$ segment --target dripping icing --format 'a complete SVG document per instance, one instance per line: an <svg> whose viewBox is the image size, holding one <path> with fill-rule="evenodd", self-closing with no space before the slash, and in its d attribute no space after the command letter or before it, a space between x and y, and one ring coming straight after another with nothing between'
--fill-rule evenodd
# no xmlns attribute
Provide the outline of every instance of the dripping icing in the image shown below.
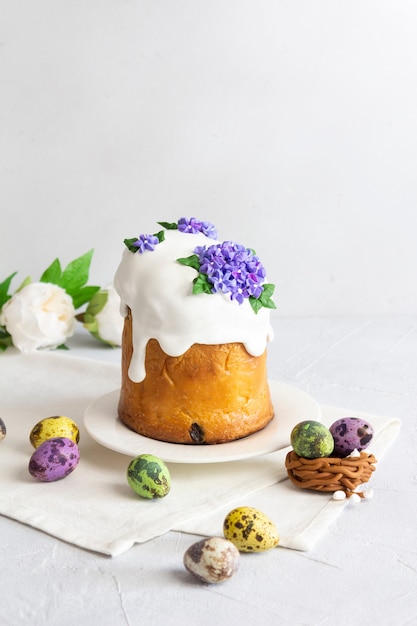
<svg viewBox="0 0 417 626"><path fill-rule="evenodd" d="M173 357L183 355L194 343L205 344L242 343L250 355L259 356L265 351L267 342L273 339L269 310L263 307L256 315L247 300L241 304L231 301L227 294L217 293L209 295L192 293L193 280L197 275L196 270L178 263L176 259L193 254L195 247L207 245L207 237L202 234L188 234L173 230L165 232L165 240L152 251L139 254L125 249L113 283L121 298L121 313L125 317L129 308L132 313L132 336L133 352L129 370L129 378L136 383L145 379L145 359L146 345L151 338L156 339L165 353Z"/></svg>

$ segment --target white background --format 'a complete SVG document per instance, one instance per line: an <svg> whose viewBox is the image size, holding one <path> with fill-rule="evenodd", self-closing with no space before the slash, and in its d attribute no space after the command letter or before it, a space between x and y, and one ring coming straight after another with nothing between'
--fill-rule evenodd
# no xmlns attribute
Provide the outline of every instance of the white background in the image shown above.
<svg viewBox="0 0 417 626"><path fill-rule="evenodd" d="M29 273L35 281L57 255L64 264L94 247L90 283L103 284L111 281L127 237L157 230L156 221L194 215L215 223L222 239L234 239L256 249L267 268L269 281L277 283L278 315L417 314L416 268L417 138L417 5L414 1L354 0L175 0L0 0L0 228L0 280L18 269L15 287Z"/></svg>

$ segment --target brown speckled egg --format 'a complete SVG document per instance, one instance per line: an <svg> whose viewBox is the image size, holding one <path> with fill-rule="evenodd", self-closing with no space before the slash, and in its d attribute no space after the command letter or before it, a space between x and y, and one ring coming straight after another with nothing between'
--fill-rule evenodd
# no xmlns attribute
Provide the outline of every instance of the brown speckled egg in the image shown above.
<svg viewBox="0 0 417 626"><path fill-rule="evenodd" d="M53 482L64 478L74 471L78 464L80 456L77 444L66 437L49 439L41 444L34 452L31 457L28 465L29 473L38 480L44 482Z"/></svg>
<svg viewBox="0 0 417 626"><path fill-rule="evenodd" d="M7 433L6 426L3 420L0 417L0 441L4 439Z"/></svg>
<svg viewBox="0 0 417 626"><path fill-rule="evenodd" d="M218 583L228 579L237 571L240 559L240 555L238 550L233 543L221 537L210 537L199 541L190 546L185 553L183 561L186 569L200 581L208 583Z"/></svg>
<svg viewBox="0 0 417 626"><path fill-rule="evenodd" d="M77 424L69 418L65 416L53 416L42 419L35 425L30 433L30 441L33 447L36 448L48 439L63 437L70 439L78 444L80 436Z"/></svg>

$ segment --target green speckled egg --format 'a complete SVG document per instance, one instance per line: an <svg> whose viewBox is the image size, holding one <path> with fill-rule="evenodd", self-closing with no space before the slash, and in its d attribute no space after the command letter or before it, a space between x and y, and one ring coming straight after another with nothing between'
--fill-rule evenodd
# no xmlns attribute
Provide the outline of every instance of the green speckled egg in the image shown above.
<svg viewBox="0 0 417 626"><path fill-rule="evenodd" d="M171 480L169 471L163 460L153 455L147 454L142 454L131 461L127 470L127 481L131 488L141 497L150 499L161 498L167 495L170 492Z"/></svg>
<svg viewBox="0 0 417 626"><path fill-rule="evenodd" d="M268 550L277 546L280 538L275 524L262 512L253 507L243 506L234 509L228 513L224 521L223 528L225 538L233 543L240 552L260 552Z"/></svg>
<svg viewBox="0 0 417 626"><path fill-rule="evenodd" d="M326 457L330 456L334 448L334 440L328 428L321 423L313 420L307 420L299 423L294 427L291 433L290 440L294 451L298 456L309 459Z"/></svg>
<svg viewBox="0 0 417 626"><path fill-rule="evenodd" d="M79 429L76 423L66 416L52 416L43 419L36 424L32 429L30 433L30 442L35 449L47 440L55 438L67 438L78 444L80 436L79 433Z"/></svg>

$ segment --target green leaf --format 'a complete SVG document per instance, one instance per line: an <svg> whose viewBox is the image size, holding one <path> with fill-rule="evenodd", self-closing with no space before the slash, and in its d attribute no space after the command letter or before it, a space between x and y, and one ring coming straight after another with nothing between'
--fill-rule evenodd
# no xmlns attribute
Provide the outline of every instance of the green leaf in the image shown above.
<svg viewBox="0 0 417 626"><path fill-rule="evenodd" d="M163 222L156 222L164 228L168 230L177 230L178 228L178 227L177 223Z"/></svg>
<svg viewBox="0 0 417 626"><path fill-rule="evenodd" d="M101 310L102 311L106 304L108 300L108 292L105 290L100 290L95 293L89 302L85 315L86 319L88 317L94 318Z"/></svg>
<svg viewBox="0 0 417 626"><path fill-rule="evenodd" d="M91 327L94 326L96 330L98 325L96 320L95 317L87 312L86 311L83 317L83 324L91 330L90 326Z"/></svg>
<svg viewBox="0 0 417 626"><path fill-rule="evenodd" d="M100 286L84 286L70 294L68 294L72 296L74 309L78 309L81 306L87 302L89 302L92 297L100 290Z"/></svg>
<svg viewBox="0 0 417 626"><path fill-rule="evenodd" d="M95 317L86 311L75 316L76 320L82 323L85 328L91 332L98 332L98 324Z"/></svg>
<svg viewBox="0 0 417 626"><path fill-rule="evenodd" d="M200 266L199 261L199 257L195 254L185 258L178 258L177 261L178 262L186 266L188 266L199 271Z"/></svg>
<svg viewBox="0 0 417 626"><path fill-rule="evenodd" d="M275 289L275 285L271 284L263 284L263 290L259 298L255 298L252 296L249 297L249 301L255 313L257 313L263 307L271 309L276 309L276 306L274 302L271 298L273 294Z"/></svg>
<svg viewBox="0 0 417 626"><path fill-rule="evenodd" d="M208 280L208 276L202 273L198 273L200 274L194 279L193 284L193 294L199 294L203 293L208 294L213 294L212 290L213 286Z"/></svg>
<svg viewBox="0 0 417 626"><path fill-rule="evenodd" d="M90 251L70 262L63 271L58 283L57 284L66 290L68 294L72 296L79 291L81 287L85 285L88 279L90 265L94 250L90 250Z"/></svg>
<svg viewBox="0 0 417 626"><path fill-rule="evenodd" d="M124 243L128 249L132 252L136 253L138 249L137 247L132 245L134 243L138 240L138 237L132 237L134 238L130 238L124 239Z"/></svg>
<svg viewBox="0 0 417 626"><path fill-rule="evenodd" d="M51 264L43 273L39 281L45 283L60 284L62 272L60 261L57 257Z"/></svg>
<svg viewBox="0 0 417 626"><path fill-rule="evenodd" d="M8 292L11 282L13 278L17 273L18 272L14 272L0 284L0 310L4 304L10 299L11 295L8 294Z"/></svg>
<svg viewBox="0 0 417 626"><path fill-rule="evenodd" d="M158 238L159 242L160 243L164 241L165 239L165 233L163 230L156 233L153 235Z"/></svg>
<svg viewBox="0 0 417 626"><path fill-rule="evenodd" d="M27 276L19 286L16 290L15 294L16 293L17 293L23 289L26 286L32 282L32 280L30 276Z"/></svg>
<svg viewBox="0 0 417 626"><path fill-rule="evenodd" d="M0 326L0 351L4 351L9 347L13 345L11 336L8 332L4 326Z"/></svg>
<svg viewBox="0 0 417 626"><path fill-rule="evenodd" d="M249 296L249 301L252 308L257 315L258 312L262 307L263 306L259 299L252 297L254 296Z"/></svg>
<svg viewBox="0 0 417 626"><path fill-rule="evenodd" d="M274 284L264 283L266 284L262 285L263 289L262 295L264 295L271 298L275 290L275 286Z"/></svg>
<svg viewBox="0 0 417 626"><path fill-rule="evenodd" d="M276 309L276 306L274 302L271 298L274 292L275 288L276 287L272 284L267 284L263 285L264 288L262 293L259 298L260 301L262 305L266 308L272 309Z"/></svg>

